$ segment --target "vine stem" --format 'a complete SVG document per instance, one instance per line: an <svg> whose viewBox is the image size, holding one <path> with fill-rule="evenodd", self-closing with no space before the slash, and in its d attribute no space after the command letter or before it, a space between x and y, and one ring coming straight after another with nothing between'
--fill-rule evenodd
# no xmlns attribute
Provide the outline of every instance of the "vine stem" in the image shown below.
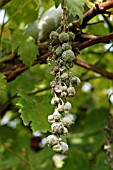
<svg viewBox="0 0 113 170"><path fill-rule="evenodd" d="M85 28L87 26L87 22L91 19L98 14L102 14L106 12L105 11L111 8L113 8L113 0L105 2L99 4L93 8L92 8L87 12L83 15L83 21L81 25L82 28Z"/></svg>
<svg viewBox="0 0 113 170"><path fill-rule="evenodd" d="M0 8L1 8L9 2L12 0L0 0Z"/></svg>
<svg viewBox="0 0 113 170"><path fill-rule="evenodd" d="M84 49L88 47L99 43L103 43L107 42L111 40L113 40L113 33L110 33L110 34L102 36L95 36L95 38L90 39L81 43L75 43L75 48L78 47L80 51L81 50Z"/></svg>
<svg viewBox="0 0 113 170"><path fill-rule="evenodd" d="M75 48L75 52L77 47L80 50L84 49L90 46L100 43L109 41L113 39L113 33L110 34L102 36L93 36L93 34L91 39L91 36L89 40L88 41L86 37L86 41L79 43L81 42L73 42L73 48ZM0 71L3 72L6 77L7 82L8 81L11 81L16 77L22 73L24 71L29 68L29 67L22 64L20 60L19 60L16 66L16 62L13 66L12 64L12 71L11 69L11 65L10 68L7 64L7 68L9 68L9 70L7 69L6 71L2 70L2 68L1 67ZM107 78L112 79L113 79L113 73L106 71L102 69L97 68L93 65L86 62L75 57L75 62L74 60L75 64L76 64L89 70L91 70ZM43 43L45 44L40 44L38 45L40 49L40 57L36 58L38 59L34 61L33 65L35 65L39 63L45 63L45 62L48 57L52 57L52 53L50 51L49 53L47 49L44 48L47 48L48 44L49 43ZM41 53L43 50L43 55L41 55Z"/></svg>
<svg viewBox="0 0 113 170"><path fill-rule="evenodd" d="M11 60L15 57L15 54L11 54L7 55L2 58L0 58L0 63L2 63L6 61Z"/></svg>
<svg viewBox="0 0 113 170"><path fill-rule="evenodd" d="M108 72L102 69L96 68L95 66L84 61L79 59L79 58L76 57L74 61L74 63L88 70L91 70L107 78L112 79L113 79L113 73Z"/></svg>

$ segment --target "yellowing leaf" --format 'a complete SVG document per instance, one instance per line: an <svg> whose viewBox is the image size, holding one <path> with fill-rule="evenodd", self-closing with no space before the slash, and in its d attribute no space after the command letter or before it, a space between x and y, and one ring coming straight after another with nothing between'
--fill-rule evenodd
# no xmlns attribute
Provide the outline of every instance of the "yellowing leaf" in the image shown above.
<svg viewBox="0 0 113 170"><path fill-rule="evenodd" d="M85 0L86 4L89 8L92 8L96 5L89 0Z"/></svg>

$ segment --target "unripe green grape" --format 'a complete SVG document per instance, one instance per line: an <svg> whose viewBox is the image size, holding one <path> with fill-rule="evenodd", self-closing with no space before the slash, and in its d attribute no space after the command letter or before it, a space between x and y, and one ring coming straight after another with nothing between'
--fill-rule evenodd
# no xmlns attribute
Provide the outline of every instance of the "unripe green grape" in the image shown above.
<svg viewBox="0 0 113 170"><path fill-rule="evenodd" d="M69 40L69 34L65 32L63 32L59 34L59 40L61 43L66 42L70 41Z"/></svg>
<svg viewBox="0 0 113 170"><path fill-rule="evenodd" d="M66 67L69 69L73 67L74 63L72 62L66 62Z"/></svg>
<svg viewBox="0 0 113 170"><path fill-rule="evenodd" d="M62 142L58 143L58 144L53 146L52 149L56 152L60 153L65 154L68 152L68 146L65 142Z"/></svg>
<svg viewBox="0 0 113 170"><path fill-rule="evenodd" d="M72 32L70 31L68 32L70 41L73 41L75 38L75 34Z"/></svg>
<svg viewBox="0 0 113 170"><path fill-rule="evenodd" d="M62 152L62 146L58 143L59 144L55 145L52 147L53 151L57 152L58 153Z"/></svg>
<svg viewBox="0 0 113 170"><path fill-rule="evenodd" d="M71 50L67 50L63 52L62 55L62 59L67 62L70 62L74 60L75 56L74 52Z"/></svg>
<svg viewBox="0 0 113 170"><path fill-rule="evenodd" d="M55 51L56 55L59 56L62 54L62 47L60 46L58 46Z"/></svg>
<svg viewBox="0 0 113 170"><path fill-rule="evenodd" d="M57 40L59 35L57 31L51 31L50 35L50 39L53 40Z"/></svg>
<svg viewBox="0 0 113 170"><path fill-rule="evenodd" d="M62 50L66 51L67 50L69 49L72 50L72 48L70 44L68 43L63 43L62 46Z"/></svg>

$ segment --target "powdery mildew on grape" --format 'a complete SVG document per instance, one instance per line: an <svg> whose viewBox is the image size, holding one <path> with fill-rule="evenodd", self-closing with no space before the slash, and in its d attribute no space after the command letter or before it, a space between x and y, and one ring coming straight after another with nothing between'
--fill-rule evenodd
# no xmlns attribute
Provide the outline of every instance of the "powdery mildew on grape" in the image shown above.
<svg viewBox="0 0 113 170"><path fill-rule="evenodd" d="M52 89L52 94L53 96L51 100L51 104L54 105L54 112L48 116L48 120L51 124L51 130L53 134L49 135L47 138L47 142L48 146L52 148L54 151L64 155L67 154L68 150L68 144L62 141L61 135L67 136L68 132L68 128L74 123L73 119L70 118L69 113L72 108L72 107L71 103L67 100L67 97L74 97L76 93L75 86L78 86L81 82L79 78L73 75L70 71L70 70L73 66L73 61L75 57L75 54L72 49L71 42L75 39L75 35L74 33L69 31L68 29L67 16L67 9L68 8L64 7L62 16L61 25L57 31L53 31L50 33L50 37L51 41L50 48L53 54L53 58L55 62L55 66L51 72L52 75L54 75L54 78L50 85Z"/></svg>

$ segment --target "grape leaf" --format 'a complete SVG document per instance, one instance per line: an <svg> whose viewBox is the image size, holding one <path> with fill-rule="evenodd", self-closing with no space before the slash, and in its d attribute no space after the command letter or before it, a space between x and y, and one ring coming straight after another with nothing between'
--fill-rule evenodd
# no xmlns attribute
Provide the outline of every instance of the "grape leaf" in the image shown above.
<svg viewBox="0 0 113 170"><path fill-rule="evenodd" d="M78 15L81 23L82 19L83 13L84 8L83 7L85 3L85 0L80 0L82 1L76 0L77 1L73 0L67 0L67 5L69 10L75 18L76 15Z"/></svg>
<svg viewBox="0 0 113 170"><path fill-rule="evenodd" d="M21 60L22 58L23 63L29 66L30 66L37 57L38 54L39 56L39 52L37 46L36 46L33 38L29 37L29 38L25 40L27 41L23 41L20 45L19 49L18 50L18 55L19 53Z"/></svg>
<svg viewBox="0 0 113 170"><path fill-rule="evenodd" d="M97 161L96 162L93 168L91 169L94 170L108 170L112 169L110 168L110 164L109 163L106 167L105 160L109 159L107 157L107 155L104 150L103 152L99 153L96 158Z"/></svg>
<svg viewBox="0 0 113 170"><path fill-rule="evenodd" d="M29 96L22 91L23 92L21 92L17 95L20 96L18 101L16 105L20 107L19 112L21 113L21 117L24 123L24 125L29 125L29 122L33 131L34 132L38 130L40 130L42 132L47 132L45 131L50 130L50 126L47 120L48 115L52 113L52 109L50 103L49 105L50 101L48 100L50 100L48 95L44 96L38 97L35 99Z"/></svg>
<svg viewBox="0 0 113 170"><path fill-rule="evenodd" d="M0 127L0 141L5 141L9 139L10 137L10 139L14 139L17 134L17 131L16 130L11 128L6 125L4 125ZM6 136L6 134L7 134L7 135Z"/></svg>
<svg viewBox="0 0 113 170"><path fill-rule="evenodd" d="M53 155L53 153L52 149L51 149L46 146L47 147L45 147L39 152L33 153L35 152L30 152L29 157L29 159L33 167L33 170L55 170L53 167L53 163L51 159Z"/></svg>
<svg viewBox="0 0 113 170"><path fill-rule="evenodd" d="M55 4L56 9L57 8L61 2L61 0L54 0Z"/></svg>
<svg viewBox="0 0 113 170"><path fill-rule="evenodd" d="M81 170L79 169L89 170L90 168L89 169L89 164L86 153L85 153L82 151L78 149L76 149L73 147L72 149L70 148L68 157L67 158L65 161L65 163L62 169L63 170L70 170L68 169L75 170Z"/></svg>
<svg viewBox="0 0 113 170"><path fill-rule="evenodd" d="M24 64L28 65L29 67L37 57L37 55L39 55L38 47L35 44L35 40L27 34L24 34L24 35L19 32L14 32L14 33L11 38L12 50L12 52L16 52L14 51L18 49L18 52L17 52Z"/></svg>
<svg viewBox="0 0 113 170"><path fill-rule="evenodd" d="M3 155L1 155L0 158L0 169L3 170L10 170L13 168L11 167L15 167L18 163L19 161L20 160L16 159L16 157L12 156L14 157L9 156L11 157L6 157ZM11 154L10 153L10 155L11 155ZM4 159L4 157L5 157L5 158Z"/></svg>
<svg viewBox="0 0 113 170"><path fill-rule="evenodd" d="M32 0L28 1L30 0L11 0L10 4L10 8L7 8L7 12L9 19L10 17L10 16L14 15L12 19L13 23L16 23L12 26L15 30L15 28L17 25L19 28L20 29L22 30L24 26L28 24L28 25L30 24L35 20L36 20L38 16L36 15L38 15L37 8L39 4L38 1ZM21 25L21 29L20 26L20 24ZM20 9L22 10L17 10Z"/></svg>
<svg viewBox="0 0 113 170"><path fill-rule="evenodd" d="M12 49L12 53L16 52L14 51L17 50L17 49L20 45L22 41L23 43L23 40L26 38L23 36L22 35L20 32L15 31L12 35L11 40Z"/></svg>
<svg viewBox="0 0 113 170"><path fill-rule="evenodd" d="M7 37L1 39L2 48L7 52L5 53L9 53L11 50L11 44L9 38L5 38Z"/></svg>

